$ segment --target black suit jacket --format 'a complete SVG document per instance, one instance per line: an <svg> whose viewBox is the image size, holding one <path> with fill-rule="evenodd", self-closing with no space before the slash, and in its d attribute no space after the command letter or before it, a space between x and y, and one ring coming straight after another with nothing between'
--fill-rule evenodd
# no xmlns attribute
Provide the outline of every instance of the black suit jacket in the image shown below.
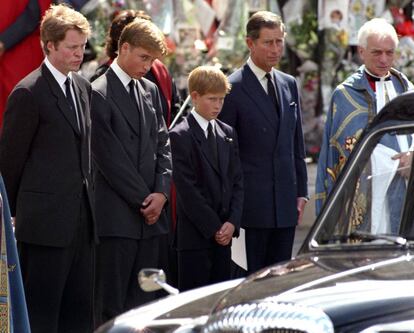
<svg viewBox="0 0 414 333"><path fill-rule="evenodd" d="M191 114L171 130L170 134L173 160L173 177L177 192L177 216L176 245L178 250L207 248L218 245L214 239L214 235L221 227L224 222L229 221L236 227L236 236L240 226L243 198L243 184L236 133L231 127L218 120L216 124L216 134L219 162L219 168L214 164L204 132Z"/></svg>
<svg viewBox="0 0 414 333"><path fill-rule="evenodd" d="M166 214L163 210L158 222L152 225L147 225L143 216L140 212L140 208L144 199L151 193L157 192L167 194L169 193L171 177L171 156L168 133L163 118L158 89L155 84L145 79L141 79L138 84L139 108L141 113L138 113L127 91L120 80L111 68L106 73L93 82L92 117L94 125L92 133L92 149L97 168L95 175L96 207L96 214L99 236L111 236L131 238L136 239L145 238L169 232Z"/></svg>
<svg viewBox="0 0 414 333"><path fill-rule="evenodd" d="M76 120L76 116L70 109L64 94L48 68L44 64L16 85L8 100L0 142L0 169L3 175L10 202L12 216L16 216L16 225L15 234L17 240L34 244L62 247L68 245L73 238L78 224L81 202L86 186L89 203L93 207L93 195L90 184L91 180L90 131L91 127L90 112L90 83L73 72L73 82L82 123L85 123L83 136L80 132Z"/></svg>

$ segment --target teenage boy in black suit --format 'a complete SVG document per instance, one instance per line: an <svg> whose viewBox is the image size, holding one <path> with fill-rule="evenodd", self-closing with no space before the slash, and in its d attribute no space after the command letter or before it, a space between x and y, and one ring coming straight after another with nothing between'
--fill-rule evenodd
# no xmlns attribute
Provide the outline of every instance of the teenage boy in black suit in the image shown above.
<svg viewBox="0 0 414 333"><path fill-rule="evenodd" d="M216 119L221 110L225 95L230 91L230 86L225 75L217 68L210 66L201 66L191 72L188 81L189 90L194 107L190 115L186 118L170 132L173 161L173 178L177 191L177 218L176 243L178 254L179 290L186 290L230 279L231 243L232 237L238 235L243 199L242 173L239 159L236 133L231 127Z"/></svg>
<svg viewBox="0 0 414 333"><path fill-rule="evenodd" d="M96 211L97 226L100 243L97 248L97 322L104 322L123 312L155 298L156 293L144 293L138 285L137 276L140 269L147 267L159 267L159 247L160 236L168 232L168 222L164 208L170 188L171 172L171 156L168 133L163 117L161 102L157 85L142 77L149 71L154 60L166 54L167 50L163 34L152 22L142 19L136 19L127 25L122 31L119 41L118 57L114 59L106 73L93 82L92 103L91 112L94 125L92 133L92 149L97 168L95 173Z"/></svg>

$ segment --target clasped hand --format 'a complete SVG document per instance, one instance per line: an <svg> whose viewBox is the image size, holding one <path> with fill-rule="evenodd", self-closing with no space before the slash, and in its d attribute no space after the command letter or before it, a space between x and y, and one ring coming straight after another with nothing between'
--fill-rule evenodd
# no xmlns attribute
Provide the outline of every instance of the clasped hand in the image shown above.
<svg viewBox="0 0 414 333"><path fill-rule="evenodd" d="M223 223L223 224L220 229L216 232L215 237L216 242L220 245L225 246L229 244L233 236L233 235L235 228L233 224L227 221L228 222Z"/></svg>
<svg viewBox="0 0 414 333"><path fill-rule="evenodd" d="M143 215L145 219L145 222L149 225L151 225L157 222L158 220L164 205L166 201L166 196L162 193L150 193L145 199L142 204L142 209L141 207L140 211Z"/></svg>

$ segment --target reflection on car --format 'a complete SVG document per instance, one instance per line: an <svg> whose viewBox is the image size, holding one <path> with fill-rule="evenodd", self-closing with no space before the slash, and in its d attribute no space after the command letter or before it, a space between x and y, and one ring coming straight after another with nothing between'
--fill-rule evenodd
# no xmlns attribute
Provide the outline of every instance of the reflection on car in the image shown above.
<svg viewBox="0 0 414 333"><path fill-rule="evenodd" d="M406 93L392 100L373 120L361 136L301 248L297 257L287 262L265 268L242 280L235 280L190 291L166 298L133 310L116 318L99 328L98 332L250 332L414 332L414 179L410 164L402 166L394 156L402 151L411 164L414 144L414 93ZM398 146L392 147L389 142L398 142Z"/></svg>

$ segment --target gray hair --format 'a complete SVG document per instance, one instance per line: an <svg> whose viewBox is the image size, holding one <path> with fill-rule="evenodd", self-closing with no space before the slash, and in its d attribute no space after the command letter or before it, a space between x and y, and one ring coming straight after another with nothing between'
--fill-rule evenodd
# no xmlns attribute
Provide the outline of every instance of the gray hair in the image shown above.
<svg viewBox="0 0 414 333"><path fill-rule="evenodd" d="M396 47L398 46L399 40L396 32L393 26L389 23L383 18L374 18L367 22L362 25L358 32L358 44L360 47L367 48L367 41L370 36L374 35L383 38L387 37L391 37L394 42Z"/></svg>

